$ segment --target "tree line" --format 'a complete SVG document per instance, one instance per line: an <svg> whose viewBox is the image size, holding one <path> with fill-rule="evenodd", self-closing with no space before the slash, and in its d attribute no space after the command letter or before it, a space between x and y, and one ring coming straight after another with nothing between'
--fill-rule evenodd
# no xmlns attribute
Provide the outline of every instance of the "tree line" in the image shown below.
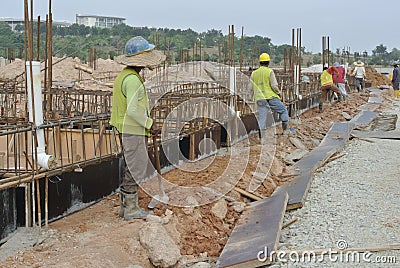
<svg viewBox="0 0 400 268"><path fill-rule="evenodd" d="M110 28L98 28L75 24L65 27L53 25L53 49L54 55L59 57L68 56L77 57L84 61L87 60L89 48L96 48L97 58L113 58L123 52L126 41L133 36L142 36L156 45L158 49L165 50L170 62L173 63L182 61L182 51L186 50L189 57L185 60L203 60L218 61L228 57L228 38L221 30L211 29L206 32L198 33L189 28L185 30L177 29L140 27L134 27L124 24L120 24ZM245 63L257 62L258 54L267 51L272 55L272 64L278 65L282 63L285 55L289 55L291 46L287 44L279 45L274 45L269 37L256 36L234 36L234 42L235 62L241 60ZM0 56L6 56L6 49L10 48L22 50L24 46L24 25L17 25L14 32L6 22L0 22ZM390 53L384 45L380 44L373 51L373 55L361 55L354 52L354 60L364 57L368 64L383 65L388 65L392 62L400 59L400 51L395 48ZM322 62L320 54L312 54L302 47L302 54L306 55L303 60L303 65L308 66ZM43 22L40 27L41 38L40 39L41 55L44 55L46 27ZM335 52L331 52L333 58L343 56L338 48ZM34 25L34 33L37 33L37 25ZM200 46L203 49L200 56ZM36 48L36 39L33 44Z"/></svg>

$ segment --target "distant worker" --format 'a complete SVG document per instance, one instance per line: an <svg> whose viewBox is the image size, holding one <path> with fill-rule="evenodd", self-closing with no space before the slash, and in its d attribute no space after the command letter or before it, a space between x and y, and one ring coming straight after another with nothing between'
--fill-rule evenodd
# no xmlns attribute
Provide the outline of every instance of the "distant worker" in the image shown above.
<svg viewBox="0 0 400 268"><path fill-rule="evenodd" d="M334 73L337 74L338 72L336 68L337 67L329 67L329 68L325 66L324 68L323 66L323 71L320 77L321 83L321 95L319 103L319 112L322 113L323 109L323 104L326 100L327 97L331 91L332 91L338 94L338 100L340 101L342 97L342 94L339 88L334 85L333 81L333 77L332 77Z"/></svg>
<svg viewBox="0 0 400 268"><path fill-rule="evenodd" d="M364 67L364 63L359 60L358 61L354 63L355 67L353 71L352 75L355 76L356 82L356 89L359 93L360 91L362 92L364 88L364 81L366 78L366 72Z"/></svg>
<svg viewBox="0 0 400 268"><path fill-rule="evenodd" d="M342 66L337 62L336 62L332 65L335 67L336 67L337 72L332 75L333 77L333 81L340 90L342 94L343 98L343 100L346 100L348 97L348 95L345 88L345 70L343 66Z"/></svg>
<svg viewBox="0 0 400 268"><path fill-rule="evenodd" d="M120 188L121 207L119 215L126 220L130 220L140 218L145 218L150 213L138 206L138 185L145 177L148 160L147 147L147 137L151 132L155 133L159 130L157 124L150 117L149 99L144 84L144 80L139 74L142 68L156 66L165 61L165 57L161 52L154 50L154 45L150 44L143 37L137 36L127 41L125 48L125 55L119 56L114 60L127 66L118 75L115 79L112 98L112 110L110 124L116 128L120 134L123 149L122 174L122 182Z"/></svg>
<svg viewBox="0 0 400 268"><path fill-rule="evenodd" d="M282 103L278 83L273 70L269 68L270 58L269 54L265 53L262 53L259 58L260 66L257 70L253 71L251 75L252 87L253 85L254 100L257 105L258 117L258 121L260 132L260 137L263 137L265 134L267 120L267 116L270 109L278 113L282 122L282 129L284 134L289 134L288 122L289 118L288 113L286 106Z"/></svg>
<svg viewBox="0 0 400 268"><path fill-rule="evenodd" d="M394 92L394 98L399 98L399 94L400 92L399 88L400 78L400 70L396 61L393 65L394 69L393 68L392 79L391 81L393 86Z"/></svg>

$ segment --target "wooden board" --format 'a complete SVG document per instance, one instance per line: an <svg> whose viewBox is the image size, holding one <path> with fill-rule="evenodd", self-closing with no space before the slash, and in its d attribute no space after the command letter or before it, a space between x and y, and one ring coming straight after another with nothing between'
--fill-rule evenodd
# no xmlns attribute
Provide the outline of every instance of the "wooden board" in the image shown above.
<svg viewBox="0 0 400 268"><path fill-rule="evenodd" d="M387 139L400 140L400 131L367 131L369 132L361 131L353 131L352 135L359 138L368 138Z"/></svg>
<svg viewBox="0 0 400 268"><path fill-rule="evenodd" d="M227 267L242 268L250 268L264 266L270 262L260 262L258 259L258 253L267 249L269 251L276 250L280 235L283 222L283 218L286 208L288 197L287 192L279 192L268 198L252 203L241 216L219 258L216 265L217 268Z"/></svg>
<svg viewBox="0 0 400 268"><path fill-rule="evenodd" d="M365 127L372 123L372 121L376 118L378 114L376 112L365 110L362 111L349 122L354 123L356 128L359 127Z"/></svg>
<svg viewBox="0 0 400 268"><path fill-rule="evenodd" d="M357 108L360 110L366 110L373 111L377 110L380 106L382 104L376 103L368 103L364 104Z"/></svg>
<svg viewBox="0 0 400 268"><path fill-rule="evenodd" d="M314 172L320 167L324 165L331 156L343 149L348 140L348 135L346 134L354 128L354 123L334 123L329 131L318 147L314 148L313 150L294 165L295 170L299 173L289 184L283 187L279 191L287 192L289 196L287 210L290 210L302 207L305 201L314 176Z"/></svg>
<svg viewBox="0 0 400 268"><path fill-rule="evenodd" d="M382 102L382 98L376 97L369 97L368 102L369 103L374 103L381 104Z"/></svg>

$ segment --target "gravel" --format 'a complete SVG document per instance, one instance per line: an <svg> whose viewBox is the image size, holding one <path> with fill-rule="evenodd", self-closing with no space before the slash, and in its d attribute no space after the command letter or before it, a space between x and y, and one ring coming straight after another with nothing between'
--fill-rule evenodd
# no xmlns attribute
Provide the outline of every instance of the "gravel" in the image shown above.
<svg viewBox="0 0 400 268"><path fill-rule="evenodd" d="M400 140L370 139L374 142L358 140L351 140L343 152L344 156L327 164L316 174L311 186L307 199L303 208L286 213L285 222L294 217L299 218L296 222L282 230L280 245L280 250L304 250L327 249L338 250L338 246L344 246L350 248L378 247L396 244L400 244ZM368 263L362 260L360 262L332 261L329 257L325 257L323 262L292 262L288 256L286 262L282 261L274 264L270 267L395 267L400 264L400 251L392 251L372 252L369 258L372 263ZM373 263L377 256L382 257L396 257L396 264L381 264ZM400 114L400 107L396 106L387 112Z"/></svg>

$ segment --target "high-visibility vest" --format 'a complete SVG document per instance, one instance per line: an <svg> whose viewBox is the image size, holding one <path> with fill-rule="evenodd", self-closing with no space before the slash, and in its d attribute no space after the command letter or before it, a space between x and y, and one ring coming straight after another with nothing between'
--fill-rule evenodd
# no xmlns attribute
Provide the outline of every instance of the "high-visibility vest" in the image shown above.
<svg viewBox="0 0 400 268"><path fill-rule="evenodd" d="M149 130L144 127L137 122L132 118L130 116L126 116L127 106L127 99L122 89L122 85L125 78L130 75L135 75L141 81L142 85L140 88L134 89L128 89L131 90L144 91L142 92L136 92L133 94L139 94L143 96L139 101L138 105L138 109L142 114L147 113L148 117L150 111L148 98L147 93L143 84L143 80L137 72L133 68L127 67L120 72L115 80L114 85L112 99L112 109L110 121L110 125L115 126L120 133L142 135L150 135Z"/></svg>
<svg viewBox="0 0 400 268"><path fill-rule="evenodd" d="M323 86L326 85L333 84L333 79L331 74L326 70L324 70L321 75L320 77L321 81L321 85Z"/></svg>
<svg viewBox="0 0 400 268"><path fill-rule="evenodd" d="M275 93L272 89L270 82L270 78L272 70L271 68L265 66L261 66L261 67L254 71L253 72L251 76L253 85L254 97L253 96L254 101L256 101L264 99L270 99L274 97L280 99L279 95Z"/></svg>

